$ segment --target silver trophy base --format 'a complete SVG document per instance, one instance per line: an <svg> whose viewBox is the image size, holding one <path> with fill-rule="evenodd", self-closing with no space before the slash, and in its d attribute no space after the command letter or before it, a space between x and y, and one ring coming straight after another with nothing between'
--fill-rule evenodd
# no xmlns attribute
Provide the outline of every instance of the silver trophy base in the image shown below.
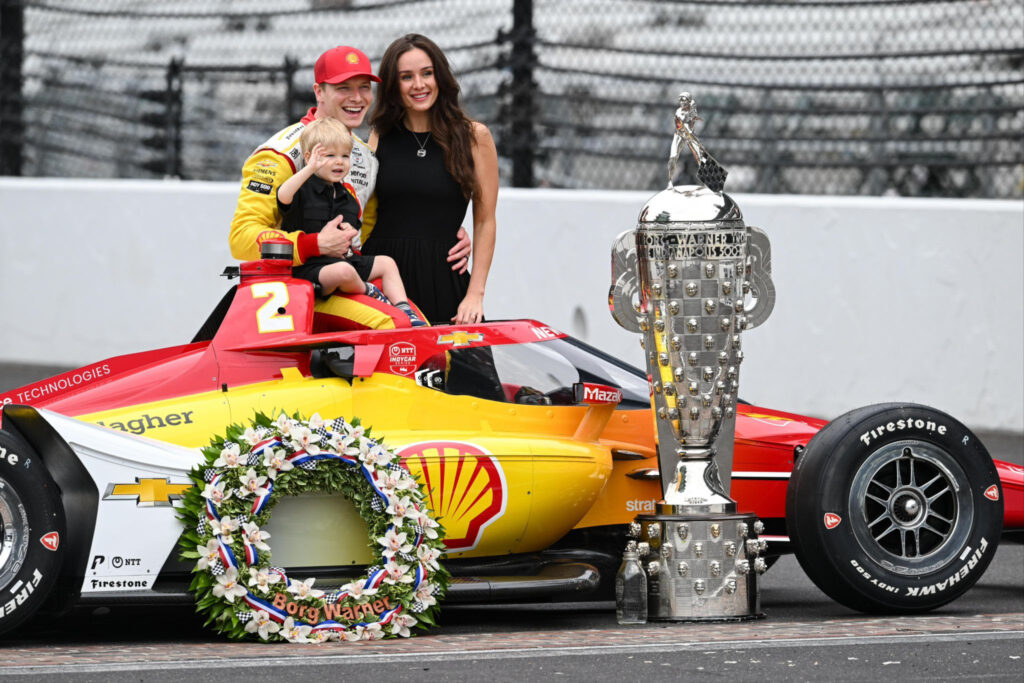
<svg viewBox="0 0 1024 683"><path fill-rule="evenodd" d="M752 513L710 512L689 507L661 504L658 514L637 516L641 528L639 542L648 544L649 552L641 561L647 573L648 599L648 620L670 622L747 620L761 618L758 577L767 569L762 554L766 544L756 536L761 526Z"/></svg>

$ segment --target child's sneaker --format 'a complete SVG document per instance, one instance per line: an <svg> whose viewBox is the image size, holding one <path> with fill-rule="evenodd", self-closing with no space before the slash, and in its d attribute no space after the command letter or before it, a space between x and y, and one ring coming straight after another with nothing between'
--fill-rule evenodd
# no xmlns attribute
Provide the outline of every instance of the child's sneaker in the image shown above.
<svg viewBox="0 0 1024 683"><path fill-rule="evenodd" d="M381 290L371 283L367 282L365 295L378 300L386 304L391 305L390 301Z"/></svg>
<svg viewBox="0 0 1024 683"><path fill-rule="evenodd" d="M426 326L427 324L415 311L408 303L403 301L395 304L395 306L404 312L409 317L411 326L414 327Z"/></svg>

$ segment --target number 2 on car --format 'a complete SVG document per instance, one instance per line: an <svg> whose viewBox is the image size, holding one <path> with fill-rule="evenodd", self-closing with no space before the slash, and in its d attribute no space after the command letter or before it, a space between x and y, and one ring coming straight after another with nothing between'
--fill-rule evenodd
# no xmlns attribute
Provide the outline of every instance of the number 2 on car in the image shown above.
<svg viewBox="0 0 1024 683"><path fill-rule="evenodd" d="M288 290L283 282L260 282L252 285L251 290L254 298L262 298L269 297L269 300L258 309L256 314L258 331L262 333L282 332L295 330L292 316L284 314L285 307L289 302Z"/></svg>

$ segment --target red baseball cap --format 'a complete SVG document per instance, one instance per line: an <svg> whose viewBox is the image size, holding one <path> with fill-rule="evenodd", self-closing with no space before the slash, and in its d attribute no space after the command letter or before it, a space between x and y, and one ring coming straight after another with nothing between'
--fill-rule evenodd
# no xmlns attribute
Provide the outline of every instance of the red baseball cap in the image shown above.
<svg viewBox="0 0 1024 683"><path fill-rule="evenodd" d="M373 74L369 58L361 51L353 47L345 46L338 46L323 53L317 60L314 68L315 82L337 84L356 76L368 76L372 81L380 82L380 78Z"/></svg>

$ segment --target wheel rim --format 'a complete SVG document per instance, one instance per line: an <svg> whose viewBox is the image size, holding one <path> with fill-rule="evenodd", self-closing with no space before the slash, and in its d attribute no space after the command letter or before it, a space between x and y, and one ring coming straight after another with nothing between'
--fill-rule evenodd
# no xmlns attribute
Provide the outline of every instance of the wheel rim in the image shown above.
<svg viewBox="0 0 1024 683"><path fill-rule="evenodd" d="M6 480L0 477L0 530L2 534L0 538L0 587L6 587L23 566L28 549L29 533L29 525L26 511L19 496Z"/></svg>
<svg viewBox="0 0 1024 683"><path fill-rule="evenodd" d="M855 513L854 533L863 551L878 564L905 574L916 575L934 571L944 566L959 552L971 529L974 517L973 502L969 491L963 484L967 477L953 456L933 444L916 441L901 441L885 445L867 457L855 474L850 494L850 509Z"/></svg>

